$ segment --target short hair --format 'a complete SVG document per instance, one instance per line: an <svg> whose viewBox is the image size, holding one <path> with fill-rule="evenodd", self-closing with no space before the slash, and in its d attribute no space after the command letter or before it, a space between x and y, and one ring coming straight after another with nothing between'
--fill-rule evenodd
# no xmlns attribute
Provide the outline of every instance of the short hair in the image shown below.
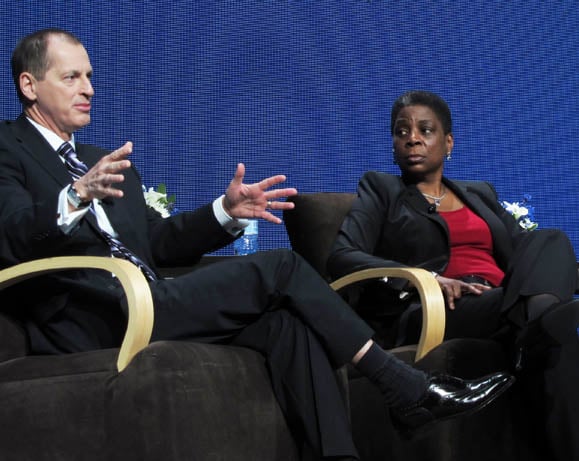
<svg viewBox="0 0 579 461"><path fill-rule="evenodd" d="M443 127L444 134L448 134L452 133L452 122L451 113L448 105L443 98L431 92L425 91L413 90L405 93L396 99L393 105L391 113L391 133L394 134L394 125L400 111L405 107L419 105L425 106L431 109L436 115Z"/></svg>
<svg viewBox="0 0 579 461"><path fill-rule="evenodd" d="M26 36L19 41L14 50L12 55L11 62L12 77L14 82L19 100L24 104L29 104L29 102L20 90L19 77L24 72L29 72L38 80L43 80L50 65L48 58L47 52L49 40L52 36L58 36L71 43L82 45L80 41L72 34L61 29L53 28L40 30Z"/></svg>

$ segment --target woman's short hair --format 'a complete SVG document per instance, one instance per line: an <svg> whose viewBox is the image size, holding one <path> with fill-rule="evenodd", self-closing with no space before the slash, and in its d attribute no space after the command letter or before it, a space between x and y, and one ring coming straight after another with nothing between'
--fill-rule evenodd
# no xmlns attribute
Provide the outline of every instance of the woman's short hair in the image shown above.
<svg viewBox="0 0 579 461"><path fill-rule="evenodd" d="M393 105L391 113L391 133L394 133L394 125L400 111L405 107L419 105L425 106L429 108L434 112L441 123L445 134L452 133L452 122L451 113L447 103L439 96L433 93L427 91L413 90L405 93L396 99Z"/></svg>

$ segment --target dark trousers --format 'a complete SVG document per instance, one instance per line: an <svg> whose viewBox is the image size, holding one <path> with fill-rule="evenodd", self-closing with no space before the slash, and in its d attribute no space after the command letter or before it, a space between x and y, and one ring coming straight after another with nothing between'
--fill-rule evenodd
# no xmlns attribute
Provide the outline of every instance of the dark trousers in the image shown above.
<svg viewBox="0 0 579 461"><path fill-rule="evenodd" d="M579 461L579 364L579 300L572 300L577 281L576 257L568 238L561 232L556 230L532 231L517 246L509 267L502 287L487 292L480 297L467 296L456 304L456 312L448 313L449 327L447 337L467 336L475 329L505 343L507 350L522 348L522 371L517 373L518 387L524 395L525 401L531 411L528 416L530 430L536 432L533 438L544 450L546 459ZM524 298L543 293L553 295L561 302L547 309L538 319L528 320Z"/></svg>
<svg viewBox="0 0 579 461"><path fill-rule="evenodd" d="M558 230L532 231L521 241L515 251L502 286L485 292L481 296L467 295L456 301L454 311L447 310L445 339L465 337L492 338L499 340L513 357L519 347L523 347L522 370L517 373L517 387L521 392L530 411L526 422L535 434L531 438L544 449L546 459L579 461L579 300L572 300L577 281L576 256L566 236ZM553 295L562 302L546 310L540 318L527 322L524 298L543 293ZM420 322L420 311L411 314L409 323L413 336Z"/></svg>
<svg viewBox="0 0 579 461"><path fill-rule="evenodd" d="M317 453L323 456L357 456L350 433L347 409L337 381L336 368L351 360L355 354L372 336L373 332L302 258L289 251L282 250L260 253L213 264L176 278L157 282L152 285L155 308L155 324L152 339L188 339L211 343L226 343L250 347L263 353L270 372L274 391L296 437L305 439Z"/></svg>
<svg viewBox="0 0 579 461"><path fill-rule="evenodd" d="M468 294L455 302L456 307L454 311L447 310L447 319L446 338L461 337L491 337L506 326L510 327L516 337L528 326L525 299L531 296L545 294L552 295L552 299L564 303L570 301L577 286L577 265L574 250L566 235L559 230L549 229L527 233L519 242L509 263L502 285L479 296Z"/></svg>
<svg viewBox="0 0 579 461"><path fill-rule="evenodd" d="M525 346L524 368L518 375L517 386L521 391L528 410L527 421L530 438L538 442L538 450L542 450L543 458L561 461L579 461L579 299L552 308L531 325Z"/></svg>

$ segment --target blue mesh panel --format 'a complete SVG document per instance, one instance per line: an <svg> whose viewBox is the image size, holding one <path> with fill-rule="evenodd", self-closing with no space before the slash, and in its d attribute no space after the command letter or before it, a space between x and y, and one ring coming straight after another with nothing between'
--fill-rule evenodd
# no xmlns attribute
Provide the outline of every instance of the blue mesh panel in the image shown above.
<svg viewBox="0 0 579 461"><path fill-rule="evenodd" d="M96 92L92 125L78 133L79 140L113 148L130 139L136 144L133 159L148 187L166 182L170 193L177 193L179 210L189 210L211 201L225 190L239 161L247 165L247 181L253 182L276 172L288 175L288 183L302 191L354 191L359 178L368 168L392 172L389 109L396 96L409 89L429 89L442 95L450 104L454 118L455 150L446 172L451 178L486 179L494 183L502 198L513 202L531 193L539 226L563 228L579 250L577 133L579 89L578 12L575 2L402 1L394 2L351 0L304 1L279 0L247 1L99 2L82 0L40 1L14 1L5 6L0 33L2 49L0 72L0 118L14 118L19 112L9 73L10 52L19 37L39 28L54 26L70 29L85 43L92 60ZM284 227L260 223L260 244L263 249L289 246ZM220 252L231 255L231 247Z"/></svg>

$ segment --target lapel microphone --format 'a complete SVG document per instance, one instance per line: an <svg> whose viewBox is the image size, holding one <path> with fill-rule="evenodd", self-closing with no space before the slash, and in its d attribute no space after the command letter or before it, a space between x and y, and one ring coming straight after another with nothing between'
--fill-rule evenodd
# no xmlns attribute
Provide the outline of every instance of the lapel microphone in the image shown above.
<svg viewBox="0 0 579 461"><path fill-rule="evenodd" d="M428 214L432 214L436 213L436 206L433 204L431 204L427 209Z"/></svg>

